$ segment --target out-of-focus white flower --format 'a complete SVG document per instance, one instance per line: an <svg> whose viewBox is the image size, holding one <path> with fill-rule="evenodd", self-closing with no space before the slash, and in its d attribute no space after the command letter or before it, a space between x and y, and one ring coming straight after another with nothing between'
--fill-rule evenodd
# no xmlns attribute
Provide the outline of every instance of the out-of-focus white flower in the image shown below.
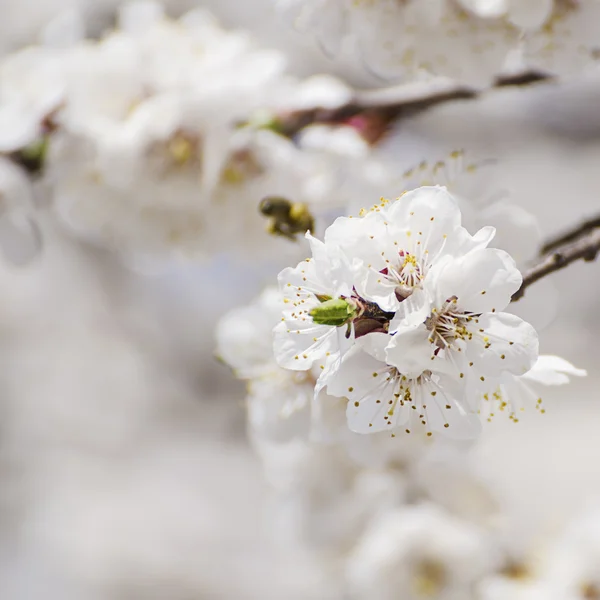
<svg viewBox="0 0 600 600"><path fill-rule="evenodd" d="M570 600L585 600L597 598L600 594L600 514L595 510L574 519L563 535L559 537L549 553L546 561L539 574L539 579L542 589L547 591L549 598L564 598Z"/></svg>
<svg viewBox="0 0 600 600"><path fill-rule="evenodd" d="M517 377L507 372L496 378L491 378L480 391L482 399L481 410L489 421L499 413L507 413L510 421L519 422L519 413L529 407L534 407L542 413L546 413L542 400L534 384L551 385L564 385L570 382L570 376L582 377L587 375L586 370L577 368L561 357L550 355L540 355L530 370L522 377Z"/></svg>
<svg viewBox="0 0 600 600"><path fill-rule="evenodd" d="M238 122L246 119L266 99L282 72L283 62L278 53L260 51L245 35L223 31L207 13L197 12L186 16L178 23L164 19L151 3L138 3L125 8L121 19L125 28L106 37L101 43L83 47L73 54L72 76L65 104L58 117L60 133L52 143L47 172L55 187L55 202L60 215L77 231L102 243L113 245L127 253L160 254L173 247L183 254L197 254L221 237L228 239L226 227L248 228L261 229L255 201L243 201L260 190L245 188L249 181L255 182L266 170L249 147L247 132L235 130ZM233 207L228 201L237 196Z"/></svg>
<svg viewBox="0 0 600 600"><path fill-rule="evenodd" d="M475 444L458 444L453 440L437 438L435 445L410 466L412 479L422 496L460 518L483 527L493 527L499 518L503 517L502 497L489 474L485 470L474 463L469 451Z"/></svg>
<svg viewBox="0 0 600 600"><path fill-rule="evenodd" d="M419 76L421 70L469 81L488 81L500 70L507 52L516 43L517 35L498 18L483 19L452 2L443 0L425 3L414 0L399 3L392 0L380 0L376 2L344 0L338 3L320 0L278 0L277 4L295 23L298 28L315 32L320 43L326 52L333 54L339 51L343 39L347 36L355 36L359 50L367 66L378 74L385 76Z"/></svg>
<svg viewBox="0 0 600 600"><path fill-rule="evenodd" d="M39 254L42 247L42 239L35 215L33 187L25 172L14 163L0 156L0 249L7 260L14 264L21 265L26 264Z"/></svg>
<svg viewBox="0 0 600 600"><path fill-rule="evenodd" d="M332 180L322 165L270 131L256 131L266 125L257 121L257 114L265 114L275 123L278 114L314 107L329 109L349 101L351 90L333 77L317 76L301 81L285 74L285 59L279 51L261 49L247 33L223 30L208 11L194 10L176 21L166 18L160 4L142 1L126 4L119 13L118 26L98 41L76 43L74 19L59 20L51 30L72 42L68 45L51 43L52 31L48 32L48 46L28 49L0 63L0 150L17 151L44 136L49 148L44 165L45 177L52 188L57 216L75 233L95 243L117 249L132 265L159 261L165 256L199 257L227 247L232 240L245 250L269 252L258 205L262 196L294 193L294 201L315 204L332 197Z"/></svg>
<svg viewBox="0 0 600 600"><path fill-rule="evenodd" d="M284 442L296 438L307 440L310 436L312 422L310 409L314 394L315 379L310 371L302 372L293 372L278 368L260 377L254 378L248 382L248 394L246 400L248 415L248 426L252 437L280 442Z"/></svg>
<svg viewBox="0 0 600 600"><path fill-rule="evenodd" d="M239 378L248 379L259 376L273 369L275 363L272 344L272 331L279 318L284 305L282 297L277 287L267 287L256 300L248 305L232 310L220 319L216 327L216 355L231 367Z"/></svg>
<svg viewBox="0 0 600 600"><path fill-rule="evenodd" d="M42 47L31 47L9 56L0 61L0 152L10 152L20 149L34 142L52 126L53 116L64 100L65 92L65 70L62 62L65 58L63 51L55 51Z"/></svg>
<svg viewBox="0 0 600 600"><path fill-rule="evenodd" d="M525 7L519 7L529 2L511 2L511 8L515 15L515 22L522 14L525 33L523 44L523 60L528 67L539 69L562 76L568 77L592 65L597 61L600 42L598 27L600 20L600 2L596 0L539 0L530 4L537 4L541 7L531 17L525 14ZM541 5L546 4L546 11ZM517 10L521 13L517 18Z"/></svg>
<svg viewBox="0 0 600 600"><path fill-rule="evenodd" d="M381 514L405 502L406 482L401 472L382 469L366 469L358 467L356 463L348 457L343 447L332 445L321 445L297 441L286 444L257 443L255 447L263 461L267 478L275 492L275 523L279 532L307 545L311 552L316 552L330 559L342 558L371 521Z"/></svg>
<svg viewBox="0 0 600 600"><path fill-rule="evenodd" d="M391 600L400 596L409 600L426 597L453 600L476 598L474 586L483 576L493 571L498 561L497 551L490 542L484 531L473 525L456 518L433 505L424 504L400 509L383 515L364 536L348 561L346 571L348 586L353 598L362 598L376 600Z"/></svg>
<svg viewBox="0 0 600 600"><path fill-rule="evenodd" d="M478 586L478 597L484 600L505 600L509 598L512 600L553 600L566 599L564 595L556 594L554 590L545 587L536 581L521 581L499 576L484 579ZM576 597L569 600L582 600L581 597Z"/></svg>
<svg viewBox="0 0 600 600"><path fill-rule="evenodd" d="M283 442L297 437L308 439L311 423L310 409L314 394L315 378L310 371L299 372L283 369L276 364L273 352L272 331L279 318L284 304L278 288L267 288L255 301L244 307L232 310L221 318L216 328L217 356L233 368L238 377L247 381L248 394L246 399L249 433L253 439Z"/></svg>
<svg viewBox="0 0 600 600"><path fill-rule="evenodd" d="M526 65L534 67L544 67L561 74L569 74L574 69L591 63L598 45L597 30L599 3L595 0L496 0L492 2L479 0L447 0L398 2L394 0L361 1L343 0L336 2L324 0L275 0L277 5L299 29L315 33L324 51L329 54L339 53L344 39L353 37L367 66L378 74L389 77L418 77L423 72L446 76L473 84L486 84L501 72L511 51L523 50Z"/></svg>

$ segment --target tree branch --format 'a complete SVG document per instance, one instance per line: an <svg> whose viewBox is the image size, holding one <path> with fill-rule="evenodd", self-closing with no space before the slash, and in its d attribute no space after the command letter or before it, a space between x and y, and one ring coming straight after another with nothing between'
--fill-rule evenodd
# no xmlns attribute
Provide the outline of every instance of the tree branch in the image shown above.
<svg viewBox="0 0 600 600"><path fill-rule="evenodd" d="M561 246L572 242L589 233L595 229L600 228L600 215L586 220L577 227L576 228L559 235L556 237L551 239L542 246L541 250L541 254L546 254Z"/></svg>
<svg viewBox="0 0 600 600"><path fill-rule="evenodd" d="M379 136L374 135L367 141L376 142L386 132L391 122L401 117L413 115L436 105L455 100L476 99L493 90L506 87L530 85L541 82L554 81L552 76L536 72L524 72L498 78L491 88L479 89L461 84L445 78L440 78L403 84L372 90L356 90L351 100L345 105L332 109L317 108L293 112L283 116L279 125L280 133L292 138L303 128L313 123L334 124L343 123L358 115L365 116L379 124L377 128Z"/></svg>
<svg viewBox="0 0 600 600"><path fill-rule="evenodd" d="M522 285L512 297L512 301L516 301L523 297L527 288L534 283L548 275L562 269L579 260L583 260L587 262L595 260L600 250L600 217L587 222L553 241L545 244L543 248L549 248L550 252L543 255L538 263L524 272ZM591 227L590 223L597 223Z"/></svg>

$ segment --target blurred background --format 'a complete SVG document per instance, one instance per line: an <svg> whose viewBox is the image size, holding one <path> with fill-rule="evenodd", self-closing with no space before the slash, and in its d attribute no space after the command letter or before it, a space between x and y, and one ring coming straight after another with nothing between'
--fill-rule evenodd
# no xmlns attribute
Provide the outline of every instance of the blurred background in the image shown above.
<svg viewBox="0 0 600 600"><path fill-rule="evenodd" d="M329 587L311 553L274 536L268 489L261 468L246 440L244 387L214 355L214 323L228 310L252 300L286 263L285 257L248 265L221 254L190 264L175 263L153 275L131 270L109 252L68 235L41 206L38 217L45 250L25 268L0 261L1 300L0 321L0 597L10 600L74 600L327 599L340 597ZM403 169L458 147L498 160L489 187L511 190L511 200L536 216L545 238L600 211L600 73L592 71L569 81L496 89L474 99L449 101L395 123L384 143ZM589 374L566 387L545 390L546 415L530 411L516 424L499 418L488 424L472 456L498 488L516 535L541 540L559 530L576 513L600 504L600 435L600 409L598 364L600 265L579 262L542 283L554 289L536 296L530 319L539 326L543 352L560 354ZM223 26L250 30L264 45L284 52L295 75L330 73L361 89L382 86L349 52L335 59L325 57L311 36L294 31L282 21L269 0L175 0L165 5L172 16L201 4L217 14ZM0 0L0 55L36 42L41 28L60 11L81 8L93 34L114 23L116 0Z"/></svg>

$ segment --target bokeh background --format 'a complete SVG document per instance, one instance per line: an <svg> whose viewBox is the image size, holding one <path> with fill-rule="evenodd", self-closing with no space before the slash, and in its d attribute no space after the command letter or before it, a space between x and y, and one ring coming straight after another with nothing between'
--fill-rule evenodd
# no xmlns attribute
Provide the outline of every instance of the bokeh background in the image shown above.
<svg viewBox="0 0 600 600"><path fill-rule="evenodd" d="M10 600L187 600L195 599L299 600L336 598L310 554L274 536L267 485L245 438L244 386L214 356L213 323L228 309L248 301L273 280L281 263L247 265L221 255L201 264L177 265L151 277L130 271L107 253L70 238L40 211L46 251L25 269L0 262L0 597ZM558 353L588 372L588 377L545 393L546 414L526 413L517 425L499 418L487 425L472 458L489 474L513 516L514 535L536 544L560 529L569 518L588 507L600 505L600 375L598 367L600 264L580 263L550 277L548 293L538 294L531 310L545 353ZM458 147L499 159L490 186L511 189L511 200L535 214L545 237L600 211L600 73L591 73L570 82L494 90L475 100L453 101L399 122L386 141L403 167ZM362 88L382 85L351 56L334 60L324 57L313 40L282 25L268 0L168 1L172 14L195 5L209 6L227 26L251 29L265 45L284 50L297 74L333 73ZM63 8L82 7L96 32L112 22L116 1L0 0L0 53L34 42L40 26Z"/></svg>

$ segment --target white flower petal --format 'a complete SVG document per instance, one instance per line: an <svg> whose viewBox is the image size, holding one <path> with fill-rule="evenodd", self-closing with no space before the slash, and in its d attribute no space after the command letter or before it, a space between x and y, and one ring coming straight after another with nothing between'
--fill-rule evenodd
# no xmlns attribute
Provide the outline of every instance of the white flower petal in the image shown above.
<svg viewBox="0 0 600 600"><path fill-rule="evenodd" d="M431 311L431 303L425 291L417 288L414 292L400 303L393 318L390 323L389 328L390 333L395 333L402 327L412 327L423 323Z"/></svg>
<svg viewBox="0 0 600 600"><path fill-rule="evenodd" d="M440 305L449 298L457 296L457 305L461 310L476 313L503 310L510 302L512 296L519 288L522 282L522 276L511 257L505 252L500 250L485 248L470 252L464 256L451 261L446 261L441 265L430 287Z"/></svg>
<svg viewBox="0 0 600 600"><path fill-rule="evenodd" d="M538 358L539 343L537 333L531 325L514 315L507 313L486 313L469 323L468 329L474 336L466 343L465 360L473 363L473 372L482 376L497 376L503 372L508 372L518 375L522 375L530 369Z"/></svg>
<svg viewBox="0 0 600 600"><path fill-rule="evenodd" d="M429 333L424 325L423 324L412 328L401 328L396 334L391 337L386 353L386 361L391 365L397 368L400 372L408 377L417 377L432 366L432 358L434 355L435 347L429 340Z"/></svg>
<svg viewBox="0 0 600 600"><path fill-rule="evenodd" d="M587 370L577 368L568 361L558 356L550 355L540 355L538 359L529 372L524 375L525 378L534 382L546 385L562 385L570 382L569 376L575 376L580 377L587 376Z"/></svg>
<svg viewBox="0 0 600 600"><path fill-rule="evenodd" d="M385 212L387 218L395 227L408 229L411 238L420 240L431 256L435 255L445 243L446 238L461 226L461 214L458 205L445 187L436 186L434 187L422 187L406 193L395 202Z"/></svg>
<svg viewBox="0 0 600 600"><path fill-rule="evenodd" d="M324 370L328 356L338 357L342 352L339 343L338 328L324 325L317 325L307 320L287 320L278 324L274 331L274 351L278 364L285 368L300 371L309 370L316 361L320 361L320 365Z"/></svg>
<svg viewBox="0 0 600 600"><path fill-rule="evenodd" d="M391 336L385 333L377 332L372 332L356 340L356 345L360 347L365 352L371 356L382 362L386 362L386 350L391 340Z"/></svg>

